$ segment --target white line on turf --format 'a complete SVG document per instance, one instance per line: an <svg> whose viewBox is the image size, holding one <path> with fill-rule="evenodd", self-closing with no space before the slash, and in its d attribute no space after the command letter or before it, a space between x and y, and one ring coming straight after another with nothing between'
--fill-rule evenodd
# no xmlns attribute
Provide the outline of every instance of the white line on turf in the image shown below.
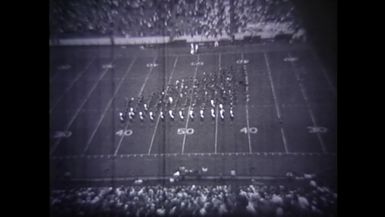
<svg viewBox="0 0 385 217"><path fill-rule="evenodd" d="M275 155L282 156L336 156L336 153L332 153L328 152L329 153L313 152L292 152L288 153L284 152L255 152L251 153L247 152L227 152L225 153L176 153L154 154L124 154L118 155L122 158L139 157L139 158L144 157L150 157L165 156L169 157L174 156L213 156L211 155L217 156L215 155L228 156L238 155L247 156L256 155L261 156L259 155L270 156L277 156ZM51 160L64 160L81 158L85 159L98 158L105 158L103 157L110 158L114 156L112 155L105 155L101 154L103 155L78 155L56 156L51 156Z"/></svg>
<svg viewBox="0 0 385 217"><path fill-rule="evenodd" d="M152 135L152 136L148 152L149 155L151 152L151 151L153 144L154 140L157 130L160 119L160 113L159 111L159 115L158 115L154 131ZM171 72L168 80L168 84L165 91L165 94L166 96L169 88L169 85L172 80L172 76L173 76L178 59L178 55L175 59L172 71Z"/></svg>
<svg viewBox="0 0 385 217"><path fill-rule="evenodd" d="M155 67L150 67L148 74L146 76L144 81L138 94L138 97L142 95L145 85L146 85L149 78L153 71L153 68ZM118 152L125 137L123 136L121 136L118 145L114 152L114 156L116 156ZM129 125L129 124L128 120L126 124L123 132L125 132L127 129ZM153 63L155 63L157 58L157 56L155 56L153 60Z"/></svg>
<svg viewBox="0 0 385 217"><path fill-rule="evenodd" d="M215 133L214 149L215 151L213 152L217 153L217 146L218 130L218 105L216 105L216 118ZM221 66L221 53L219 53L219 58L218 69L218 73L220 73L219 70L220 72Z"/></svg>
<svg viewBox="0 0 385 217"><path fill-rule="evenodd" d="M305 101L307 108L307 110L313 124L313 126L318 126L318 125L312 110L310 106L305 88L300 78L295 64L293 63L295 62L291 62L291 65L293 69L294 73L295 76L301 91L301 93ZM316 133L318 139L320 143L321 148L324 153L327 152L322 138L319 132ZM288 56L291 57L291 55L292 54L288 53Z"/></svg>
<svg viewBox="0 0 385 217"><path fill-rule="evenodd" d="M49 112L51 114L56 107L64 96L69 92L69 91L82 76L88 69L91 66L95 59L95 57L93 57L90 61L80 73L78 73L74 80L71 81L71 82L60 96L57 98L56 99L55 103L53 104Z"/></svg>
<svg viewBox="0 0 385 217"><path fill-rule="evenodd" d="M268 58L266 54L267 53L264 53L264 57L267 68L268 73L269 77L270 84L275 104L276 112L279 119L281 118L281 114L278 104L278 102L273 81L272 76L271 70Z"/></svg>
<svg viewBox="0 0 385 217"><path fill-rule="evenodd" d="M271 69L268 57L266 53L264 53L264 57L268 73L269 77L270 85L274 100L274 104L276 109L276 114L279 120L281 120L281 114L279 106L279 103L276 95L274 83L272 77ZM285 152L288 153L288 147L286 138L283 127L281 125L280 127L281 137L283 144Z"/></svg>
<svg viewBox="0 0 385 217"><path fill-rule="evenodd" d="M287 154L289 151L287 145L287 143L285 133L282 127L280 129L282 137L282 139L285 151Z"/></svg>
<svg viewBox="0 0 385 217"><path fill-rule="evenodd" d="M86 153L93 139L103 120L107 112L120 89L121 86L125 80L136 60L136 57L134 57L134 58L130 63L123 77L122 77L115 90L112 97L111 97L104 110L98 121L96 126L91 134L91 135L87 141L85 148L83 150L83 155Z"/></svg>
<svg viewBox="0 0 385 217"><path fill-rule="evenodd" d="M250 153L252 153L251 141L250 134L249 114L248 103L249 105L249 88L248 90L249 83L247 69L246 65L242 65L243 68L244 66L245 73L246 91L246 106L245 104L246 115L247 133L248 140L249 152ZM244 53L241 54L241 58L243 61L244 57Z"/></svg>
<svg viewBox="0 0 385 217"><path fill-rule="evenodd" d="M64 131L68 131L71 126L76 119L82 108L86 103L102 79L109 70L107 67L101 74L96 82L94 82L94 83L90 90L87 94L85 98L75 112L75 113L68 123L67 124L64 130ZM52 149L51 150L50 154L52 155L54 153L61 141L62 137L60 137L54 144Z"/></svg>
<svg viewBox="0 0 385 217"><path fill-rule="evenodd" d="M183 135L182 148L182 155L184 152L184 150L186 138L187 134L186 133ZM191 94L190 99L190 101L187 113L188 114L190 113L192 101L193 94ZM198 68L198 64L196 64L195 70L193 78L193 80L195 80L197 73ZM189 119L190 115L187 115L185 127L185 129L187 129L189 121ZM197 55L197 62L199 62L199 57L201 56ZM190 87L193 88L193 87L194 86Z"/></svg>
<svg viewBox="0 0 385 217"><path fill-rule="evenodd" d="M298 48L300 47L294 48L274 49L270 48L263 49L259 48L260 49L253 49L252 47L248 50L245 49L241 52L249 54L255 53L256 54L267 52L281 51L286 51L289 49L289 50L298 51L309 50L309 48ZM219 53L221 53L224 55L233 54L237 54L240 52L236 49L228 48L236 51L228 51L210 52L206 52L199 54L202 56L215 55ZM173 54L167 55L170 56L178 56L182 57L187 56L191 56L191 54L189 52L188 54L184 52L183 53Z"/></svg>

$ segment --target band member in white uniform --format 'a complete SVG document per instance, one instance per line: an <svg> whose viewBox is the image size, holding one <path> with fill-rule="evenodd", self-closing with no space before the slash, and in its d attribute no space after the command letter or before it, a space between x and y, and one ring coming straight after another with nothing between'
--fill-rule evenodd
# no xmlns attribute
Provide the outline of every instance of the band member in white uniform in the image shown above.
<svg viewBox="0 0 385 217"><path fill-rule="evenodd" d="M154 119L154 115L152 111L149 112L149 117L152 122Z"/></svg>
<svg viewBox="0 0 385 217"><path fill-rule="evenodd" d="M143 112L140 111L139 113L139 117L142 122L144 120L144 116Z"/></svg>
<svg viewBox="0 0 385 217"><path fill-rule="evenodd" d="M213 99L211 99L210 102L212 107L215 107L215 103Z"/></svg>
<svg viewBox="0 0 385 217"><path fill-rule="evenodd" d="M179 115L181 120L184 120L183 111L184 110L179 110Z"/></svg>
<svg viewBox="0 0 385 217"><path fill-rule="evenodd" d="M148 107L146 103L144 103L144 110L147 111L148 111Z"/></svg>
<svg viewBox="0 0 385 217"><path fill-rule="evenodd" d="M192 42L190 45L190 53L193 55L195 52L194 48L194 44Z"/></svg>
<svg viewBox="0 0 385 217"><path fill-rule="evenodd" d="M134 114L134 110L131 106L130 109L130 110L128 114L129 115L129 119L132 120L134 118L135 112Z"/></svg>
<svg viewBox="0 0 385 217"><path fill-rule="evenodd" d="M194 117L193 108L191 108L189 112L189 115L192 120L194 119Z"/></svg>
<svg viewBox="0 0 385 217"><path fill-rule="evenodd" d="M164 115L163 111L160 111L160 117L163 121L164 119Z"/></svg>
<svg viewBox="0 0 385 217"><path fill-rule="evenodd" d="M119 118L122 123L125 121L125 118L123 113L121 112L119 112Z"/></svg>
<svg viewBox="0 0 385 217"><path fill-rule="evenodd" d="M225 110L223 109L223 105L221 104L219 104L220 110L220 116L223 121L224 119L224 114Z"/></svg>
<svg viewBox="0 0 385 217"><path fill-rule="evenodd" d="M214 108L211 108L211 116L214 120L216 116L215 117L215 113Z"/></svg>
<svg viewBox="0 0 385 217"><path fill-rule="evenodd" d="M173 111L171 110L169 110L169 115L172 120L174 120L175 116L174 118Z"/></svg>

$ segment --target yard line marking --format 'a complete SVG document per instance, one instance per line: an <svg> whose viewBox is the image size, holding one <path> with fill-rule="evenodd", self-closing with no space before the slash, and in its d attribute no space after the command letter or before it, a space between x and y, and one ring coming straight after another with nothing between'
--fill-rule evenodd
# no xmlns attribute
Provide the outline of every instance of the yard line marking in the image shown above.
<svg viewBox="0 0 385 217"><path fill-rule="evenodd" d="M215 130L215 134L214 149L215 151L213 152L217 153L217 144L218 128L218 105L216 105L216 121Z"/></svg>
<svg viewBox="0 0 385 217"><path fill-rule="evenodd" d="M279 120L281 120L281 113L279 107L279 103L276 95L274 83L272 77L272 75L270 65L268 58L268 57L265 52L264 55L264 57L268 73L269 77L270 85L272 93L274 99L274 103L276 110L276 114ZM286 138L283 127L281 126L280 125L281 137L285 152L288 153L288 147Z"/></svg>
<svg viewBox="0 0 385 217"><path fill-rule="evenodd" d="M330 88L332 91L334 96L338 95L337 94L336 88L332 83L328 74L326 71L325 67L324 66L320 60L318 56L314 50L312 48L311 52L313 55L313 56L320 65L321 66L321 70L324 76L327 81L327 84L328 82Z"/></svg>
<svg viewBox="0 0 385 217"><path fill-rule="evenodd" d="M185 129L187 129L190 115L189 115L191 108L193 93L192 93L190 97L190 101L188 110L187 115L185 127ZM185 133L183 137L182 148L182 155L184 152L184 150L186 138L187 134ZM193 80L195 80L197 73L197 71L199 66L200 65L196 64L195 70L193 78ZM200 55L197 55L197 62L199 62L199 59ZM193 88L193 84L192 87L190 88Z"/></svg>
<svg viewBox="0 0 385 217"><path fill-rule="evenodd" d="M154 131L152 135L152 136L149 148L148 154L152 153L151 152L151 151L153 144L154 140L157 130L160 119L160 113L159 111L159 115L158 115ZM172 77L175 71L175 69L178 59L178 55L175 59L172 71L171 72L170 77L169 77L167 86L165 90L165 95L167 94L169 87L170 82L171 84Z"/></svg>
<svg viewBox="0 0 385 217"><path fill-rule="evenodd" d="M55 102L52 106L49 112L51 114L55 108L59 103L66 93L69 92L69 91L82 76L88 69L94 61L95 59L95 57L93 57L83 70L76 76L74 80L70 83L62 94L57 98Z"/></svg>
<svg viewBox="0 0 385 217"><path fill-rule="evenodd" d="M251 45L249 48L245 49L243 49L243 53L248 53L246 54L254 53L258 54L259 53L263 53L269 51L273 52L276 51L285 51L289 50L298 51L309 50L309 48L307 47L301 47L281 48L273 48L259 47ZM215 55L219 53L221 53L225 55L228 54L237 54L240 52L238 51L224 51L210 52L209 51L199 54L202 56ZM167 56L182 56L180 57L187 56L191 56L191 54L190 53L182 52L184 53L170 54ZM237 50L237 48L233 49L234 48L230 47L229 50Z"/></svg>
<svg viewBox="0 0 385 217"><path fill-rule="evenodd" d="M206 153L180 153L152 154L124 154L118 155L122 158L139 157L139 158L150 157L160 157L164 156L168 157L175 156L213 156L211 155L217 156L221 155L222 156L232 156L236 155L249 156L254 155L261 156L259 155L270 156L276 156L274 155L283 156L336 156L336 153L330 152L326 153L318 152L292 152L288 153L284 152L255 152L251 153L247 152L222 152L216 153L208 152ZM79 158L80 159L103 158L105 157L110 158L114 156L108 155L68 155L66 156L51 156L50 159L53 160L66 160Z"/></svg>
<svg viewBox="0 0 385 217"><path fill-rule="evenodd" d="M276 112L279 119L281 118L281 114L278 104L278 102L273 81L272 79L271 70L267 55L265 54L267 53L264 53L264 57L267 68L268 73L269 77L270 85L272 92L275 104Z"/></svg>
<svg viewBox="0 0 385 217"><path fill-rule="evenodd" d="M153 68L155 67L150 67L148 74L146 76L144 81L138 94L138 98L139 97L142 95L145 85L146 85L149 78L153 71ZM123 136L121 136L118 145L114 152L114 156L116 156L118 152L125 137ZM129 125L129 121L128 120L125 126L124 131L126 131ZM155 56L153 60L153 63L155 63L157 58L157 56Z"/></svg>
<svg viewBox="0 0 385 217"><path fill-rule="evenodd" d="M87 94L85 98L77 109L75 113L71 119L66 126L64 131L68 131L71 126L76 119L82 108L86 103L92 94L94 90L95 90L99 83L105 75L110 69L106 68L101 74L96 82L95 81L91 89ZM50 154L52 155L60 143L62 138L61 136L55 143L52 149Z"/></svg>
<svg viewBox="0 0 385 217"><path fill-rule="evenodd" d="M218 129L218 105L216 105L216 119L215 132L215 136L214 149L215 151L213 152L217 153L217 145ZM219 70L220 72L221 66L221 53L219 53L219 57L218 70L218 74L220 73Z"/></svg>
<svg viewBox="0 0 385 217"><path fill-rule="evenodd" d="M280 129L282 137L282 140L284 145L285 153L288 153L289 151L287 145L287 143L285 133L282 127Z"/></svg>
<svg viewBox="0 0 385 217"><path fill-rule="evenodd" d="M248 143L249 149L249 153L252 153L251 140L250 135L249 114L248 106L249 98L249 90L248 88L249 84L248 77L247 68L245 64L243 64L242 67L244 67L245 74L246 90L246 107L245 105L246 113L246 117L247 131ZM244 58L244 54L242 51L241 57L242 61Z"/></svg>
<svg viewBox="0 0 385 217"><path fill-rule="evenodd" d="M305 101L308 113L314 126L318 126L314 115L309 103L307 94L304 86L301 80L297 71L296 65L292 62L291 61L291 65L293 69L296 79L301 91L301 93ZM323 153L325 153L327 152L325 147L324 144L323 139L320 134L320 132L317 132L316 134L321 146ZM291 55L292 54L288 53L289 57L291 57Z"/></svg>
<svg viewBox="0 0 385 217"><path fill-rule="evenodd" d="M83 155L85 154L89 147L92 141L104 118L112 103L120 89L121 86L126 79L127 76L131 70L133 65L137 58L138 57L134 57L134 58L130 63L123 77L122 77L115 90L112 97L111 97L98 121L96 126L91 135L87 141L85 148L83 150Z"/></svg>

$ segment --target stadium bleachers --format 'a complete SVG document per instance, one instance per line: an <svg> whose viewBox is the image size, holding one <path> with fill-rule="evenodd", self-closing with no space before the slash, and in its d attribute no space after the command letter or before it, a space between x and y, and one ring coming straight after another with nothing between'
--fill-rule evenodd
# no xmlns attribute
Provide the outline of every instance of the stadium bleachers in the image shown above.
<svg viewBox="0 0 385 217"><path fill-rule="evenodd" d="M162 36L178 37L191 36L220 37L241 34L259 36L267 38L282 34L289 34L296 38L303 38L304 30L295 13L293 4L286 0L244 0L236 1L228 0L224 1L216 0L202 1L175 0L157 1L142 0L124 1L120 0L108 1L94 1L90 0L80 1L68 0L70 1L52 0L50 4L50 35L55 38L70 37L101 37L105 36L124 37L139 37Z"/></svg>
<svg viewBox="0 0 385 217"><path fill-rule="evenodd" d="M315 180L307 179L305 184L300 187L296 185L269 184L263 183L255 183L248 185L177 185L166 186L158 185L140 185L113 187L84 187L59 190L53 190L50 201L51 205L51 213L55 216L294 216L336 216L337 194L330 188L323 186L319 186Z"/></svg>

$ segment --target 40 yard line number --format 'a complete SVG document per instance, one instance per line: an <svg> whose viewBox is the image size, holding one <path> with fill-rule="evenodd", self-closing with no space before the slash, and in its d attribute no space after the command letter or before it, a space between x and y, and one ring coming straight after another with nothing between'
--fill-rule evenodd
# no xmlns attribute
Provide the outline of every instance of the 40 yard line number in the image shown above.
<svg viewBox="0 0 385 217"><path fill-rule="evenodd" d="M246 134L248 133L255 134L259 131L258 130L256 127L251 127L249 128L245 127L241 129L240 128L240 132Z"/></svg>
<svg viewBox="0 0 385 217"><path fill-rule="evenodd" d="M115 133L115 135L122 136L131 136L133 133L134 132L130 129L126 129L128 130L120 130Z"/></svg>

